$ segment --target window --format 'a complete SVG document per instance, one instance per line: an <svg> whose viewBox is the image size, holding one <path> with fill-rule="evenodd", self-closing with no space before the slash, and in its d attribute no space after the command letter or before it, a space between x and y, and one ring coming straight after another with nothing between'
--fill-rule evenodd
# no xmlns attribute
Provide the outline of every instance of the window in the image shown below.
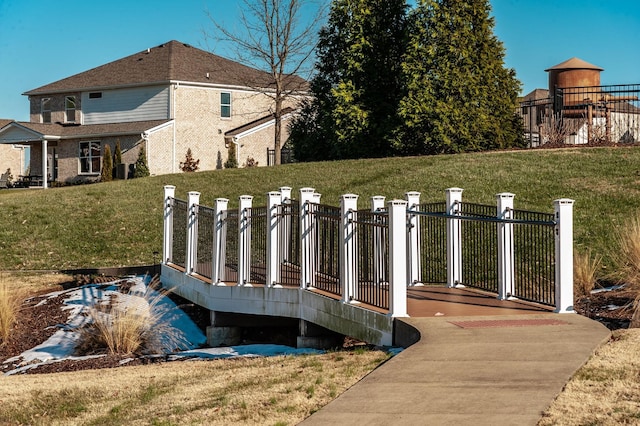
<svg viewBox="0 0 640 426"><path fill-rule="evenodd" d="M76 121L76 100L75 96L66 96L65 99L66 122L70 122L72 123Z"/></svg>
<svg viewBox="0 0 640 426"><path fill-rule="evenodd" d="M89 93L89 99L97 99L102 98L102 92L93 92Z"/></svg>
<svg viewBox="0 0 640 426"><path fill-rule="evenodd" d="M224 118L230 118L231 116L231 93L226 92L222 92L221 95L221 117Z"/></svg>
<svg viewBox="0 0 640 426"><path fill-rule="evenodd" d="M41 101L41 109L42 123L51 123L51 99L49 98L43 98Z"/></svg>
<svg viewBox="0 0 640 426"><path fill-rule="evenodd" d="M91 174L96 174L100 172L101 164L101 146L100 142L94 141L89 142L80 142L79 149L80 173Z"/></svg>

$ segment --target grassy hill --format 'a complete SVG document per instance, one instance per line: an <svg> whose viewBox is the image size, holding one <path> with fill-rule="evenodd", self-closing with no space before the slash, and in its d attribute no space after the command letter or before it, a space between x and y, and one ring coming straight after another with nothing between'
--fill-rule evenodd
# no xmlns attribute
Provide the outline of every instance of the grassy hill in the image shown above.
<svg viewBox="0 0 640 426"><path fill-rule="evenodd" d="M370 195L385 195L387 199L403 198L406 191L421 191L423 201L444 201L444 190L449 187L464 188L463 199L467 201L494 204L498 192L515 192L515 208L552 212L554 198L575 198L575 240L577 250L588 248L605 256L605 265L611 265L614 256L611 252L614 232L626 220L640 212L640 147L599 148L497 152L438 156L295 164L269 168L238 169L159 176L141 179L41 190L0 190L0 270L64 269L151 264L154 251L161 251L163 185L176 185L176 197L185 199L188 191L201 191L201 203L212 206L216 197L230 198L232 208L237 206L238 195L254 195L254 205L264 205L266 192L290 185L296 198L300 187L311 186L321 193L323 203L338 205L342 193L358 193L361 207L368 207Z"/></svg>

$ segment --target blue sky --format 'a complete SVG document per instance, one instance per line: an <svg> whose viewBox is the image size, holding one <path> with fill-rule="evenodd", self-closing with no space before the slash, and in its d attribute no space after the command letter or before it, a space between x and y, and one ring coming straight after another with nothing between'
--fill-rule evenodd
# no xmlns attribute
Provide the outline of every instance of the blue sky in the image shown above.
<svg viewBox="0 0 640 426"><path fill-rule="evenodd" d="M28 121L28 102L24 92L171 40L178 40L226 56L230 54L203 35L203 30L212 30L211 23L205 12L208 8L212 15L231 25L242 0L155 0L151 1L129 0L94 1L90 0L67 0L60 2L45 0L0 0L0 117ZM495 32L506 48L506 65L515 69L525 94L535 88L548 86L545 69L575 56L606 69L601 76L601 84L621 84L640 83L640 0L490 0L496 21Z"/></svg>

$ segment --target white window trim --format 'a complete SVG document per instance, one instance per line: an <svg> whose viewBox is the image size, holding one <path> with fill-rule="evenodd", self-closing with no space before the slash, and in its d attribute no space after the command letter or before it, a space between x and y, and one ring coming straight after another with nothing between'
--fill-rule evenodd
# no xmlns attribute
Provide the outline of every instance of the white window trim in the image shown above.
<svg viewBox="0 0 640 426"><path fill-rule="evenodd" d="M52 114L51 105L51 99L52 98L49 97L45 98L41 98L40 105L40 113L41 123L51 123L52 121L51 112ZM44 107L45 101L49 101L49 109L45 111ZM49 121L44 121L45 112L49 112Z"/></svg>
<svg viewBox="0 0 640 426"><path fill-rule="evenodd" d="M87 140L83 141L78 141L78 175L87 176L93 176L100 175L101 171L102 163L102 141L98 140ZM94 143L98 143L100 146L100 153L98 157L100 160L100 170L96 171L86 172L82 172L81 162L83 158L88 158L86 157L81 157L80 152L80 146L85 143L89 144ZM89 162L94 158L89 156Z"/></svg>
<svg viewBox="0 0 640 426"><path fill-rule="evenodd" d="M65 96L65 123L77 123L78 121L78 115L79 111L77 107L77 97L72 95L68 96ZM67 108L67 101L69 98L73 98L73 100L75 107L72 109ZM69 120L68 117L68 111L70 111L72 110L74 111L75 119L73 120Z"/></svg>
<svg viewBox="0 0 640 426"><path fill-rule="evenodd" d="M232 92L228 91L221 91L220 94L220 119L225 120L231 120L233 115L232 102ZM223 104L222 101L222 95L224 94L228 94L229 96L229 103L227 104ZM223 116L222 109L223 111L223 106L228 106L229 108L229 116L227 117Z"/></svg>

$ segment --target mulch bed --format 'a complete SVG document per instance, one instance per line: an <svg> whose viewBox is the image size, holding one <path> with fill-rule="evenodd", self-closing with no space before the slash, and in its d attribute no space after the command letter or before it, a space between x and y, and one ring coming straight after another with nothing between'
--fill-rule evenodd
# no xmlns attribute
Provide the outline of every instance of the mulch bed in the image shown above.
<svg viewBox="0 0 640 426"><path fill-rule="evenodd" d="M68 313L61 309L64 296L53 297L45 304L38 304L46 297L43 293L32 296L24 302L23 307L18 314L11 336L0 347L0 373L14 369L13 363L3 364L6 360L34 347L42 343L55 333L58 325L66 322ZM597 293L578 299L573 308L580 314L601 322L610 329L629 328L633 315L634 292L622 289ZM25 374L38 374L106 368L167 362L166 357L144 357L112 355L106 355L102 357L83 360L66 360L49 364L26 370ZM204 331L209 323L209 311L175 295L170 295L176 304ZM75 285L87 284L88 279L84 278L78 281ZM113 281L118 278L108 278ZM65 288L71 287L65 284ZM47 290L47 294L52 290Z"/></svg>

